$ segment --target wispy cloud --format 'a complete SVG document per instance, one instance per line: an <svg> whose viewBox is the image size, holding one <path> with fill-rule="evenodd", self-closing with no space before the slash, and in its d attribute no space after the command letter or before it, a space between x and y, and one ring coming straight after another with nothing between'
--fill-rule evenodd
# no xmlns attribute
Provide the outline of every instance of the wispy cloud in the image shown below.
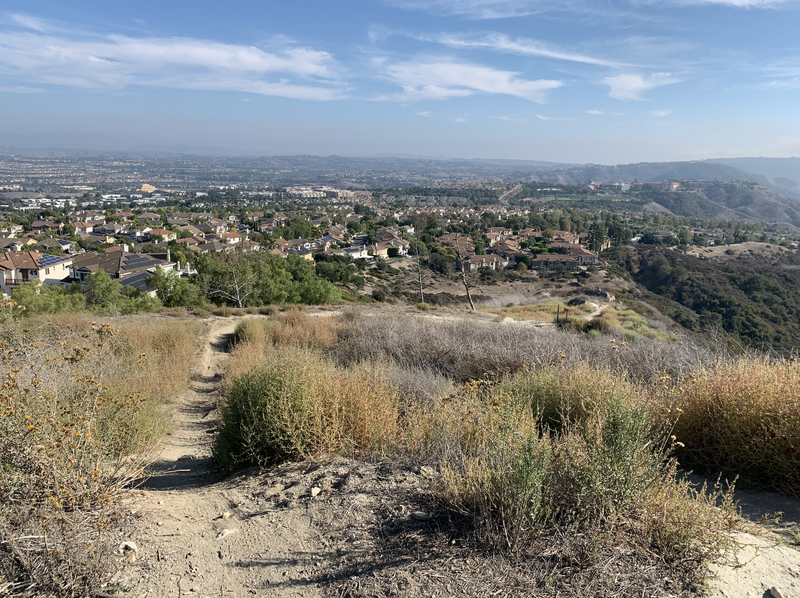
<svg viewBox="0 0 800 598"><path fill-rule="evenodd" d="M508 95L540 103L545 103L548 91L562 86L562 82L557 80L529 80L520 78L519 73L491 68L486 66L445 60L439 61L405 62L390 64L381 63L380 67L386 79L403 87L403 93L379 98L400 101L411 101L427 99L443 99L468 96L481 93Z"/></svg>
<svg viewBox="0 0 800 598"><path fill-rule="evenodd" d="M542 115L536 115L536 118L543 121L574 121L577 119L573 118L553 117Z"/></svg>
<svg viewBox="0 0 800 598"><path fill-rule="evenodd" d="M684 6L699 5L716 5L736 8L753 9L763 9L776 8L782 5L787 5L791 3L791 0L670 0L668 4ZM639 0L636 4L656 5L664 3L660 0Z"/></svg>
<svg viewBox="0 0 800 598"><path fill-rule="evenodd" d="M605 112L600 110L587 110L586 113L592 115L601 115L605 114Z"/></svg>
<svg viewBox="0 0 800 598"><path fill-rule="evenodd" d="M648 114L653 117L658 118L662 118L668 116L674 111L670 109L665 109L667 110L658 110L652 111Z"/></svg>
<svg viewBox="0 0 800 598"><path fill-rule="evenodd" d="M513 38L503 33L492 33L477 37L461 34L443 34L432 36L414 36L418 39L439 43L455 49L483 49L497 52L528 56L534 56L592 65L612 67L618 67L631 66L628 64L562 49L542 41L529 38Z"/></svg>
<svg viewBox="0 0 800 598"><path fill-rule="evenodd" d="M449 15L459 15L477 19L495 19L524 16L542 12L554 6L555 2L548 0L387 0L388 4L411 10L422 10L436 14Z"/></svg>
<svg viewBox="0 0 800 598"><path fill-rule="evenodd" d="M573 12L598 14L614 7L606 3L600 3L589 0L385 0L388 4L410 10L419 10L439 15L447 15L462 16L473 19L499 19L519 17L550 12ZM791 4L793 0L627 0L628 7L648 6L669 6L714 5L747 9L769 9ZM617 8L624 10L626 2L619 2Z"/></svg>
<svg viewBox="0 0 800 598"><path fill-rule="evenodd" d="M8 16L12 23L23 27L24 28L34 30L40 32L46 32L47 27L44 21L38 18L29 15L19 14L10 14Z"/></svg>
<svg viewBox="0 0 800 598"><path fill-rule="evenodd" d="M432 113L428 111L417 111L416 114L423 117L427 117L428 118L432 116Z"/></svg>
<svg viewBox="0 0 800 598"><path fill-rule="evenodd" d="M621 74L603 79L602 83L610 87L609 95L613 98L621 100L642 100L641 94L661 86L678 83L678 79L674 77L669 73L653 73L647 76L636 74Z"/></svg>
<svg viewBox="0 0 800 598"><path fill-rule="evenodd" d="M508 122L526 122L530 119L526 118L522 118L512 115L506 115L497 117L501 120Z"/></svg>
<svg viewBox="0 0 800 598"><path fill-rule="evenodd" d="M0 92L6 93L25 94L32 94L43 93L44 91L43 89L23 86L8 86L4 87L0 87Z"/></svg>
<svg viewBox="0 0 800 598"><path fill-rule="evenodd" d="M244 91L257 94L303 99L334 100L342 95L341 73L342 69L330 53L314 49L296 46L282 39L282 48L267 52L255 46L230 44L191 38L130 37L118 35L98 37L78 34L74 36L52 35L29 31L0 31L0 74L13 75L16 80L89 89L120 90L132 85L145 85L189 89Z"/></svg>
<svg viewBox="0 0 800 598"><path fill-rule="evenodd" d="M451 120L458 123L464 123L468 122L467 118L465 117L453 117Z"/></svg>

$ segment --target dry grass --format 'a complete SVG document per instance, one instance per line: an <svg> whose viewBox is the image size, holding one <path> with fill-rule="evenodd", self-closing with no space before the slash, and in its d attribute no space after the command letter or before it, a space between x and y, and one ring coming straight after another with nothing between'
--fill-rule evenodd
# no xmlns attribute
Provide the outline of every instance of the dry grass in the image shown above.
<svg viewBox="0 0 800 598"><path fill-rule="evenodd" d="M687 344L678 347L643 340L632 347L622 341L599 343L554 329L539 339L528 330L522 337L479 321L451 322L377 316L362 318L351 313L325 327L323 335L312 320L257 326L248 322L241 326L229 373L231 380L223 412L224 423L214 453L223 467L235 467L249 463L268 464L287 459L322 459L331 454L366 455L403 455L434 466L441 473L433 489L444 508L469 520L476 544L505 553L530 558L555 536L565 537L554 550L560 554L582 537L586 562L597 562L611 551L647 551L671 568L682 592L700 588L703 561L724 547L727 531L737 519L728 494L695 489L677 480L671 432L676 411L662 408L676 397L658 368L680 355L673 371L683 372L713 355ZM308 323L312 329L304 334L291 328ZM330 343L327 333L338 332L339 343ZM572 355L558 348L569 341Z"/></svg>
<svg viewBox="0 0 800 598"><path fill-rule="evenodd" d="M119 326L95 323L87 317L66 314L50 318L32 318L21 324L6 322L1 332L5 373L0 398L0 537L0 576L12 581L20 594L35 585L34 595L81 596L96 590L111 571L115 562L109 555L115 548L115 531L120 520L114 505L121 486L138 476L150 457L152 448L166 429L162 402L186 387L197 335L202 324L171 319L122 319Z"/></svg>
<svg viewBox="0 0 800 598"><path fill-rule="evenodd" d="M365 316L354 314L341 319L339 341L330 351L342 365L372 360L393 362L404 368L432 370L459 382L513 372L529 365L540 367L562 364L565 368L585 363L595 368L622 372L632 380L647 381L656 380L665 372L675 377L684 376L716 361L717 355L714 350L686 336L668 344L647 337L628 344L621 339L604 337L597 339L563 330L540 329L509 325L505 326L464 315L458 319L438 320L412 312L396 313L388 312Z"/></svg>
<svg viewBox="0 0 800 598"><path fill-rule="evenodd" d="M345 370L337 368L319 353L311 349L297 347L290 352L267 345L251 367L234 378L226 395L222 412L223 420L214 448L214 456L220 467L229 468L250 464L264 465L291 459L319 459L332 454L358 455L388 452L398 445L399 423L397 394L379 367L365 365ZM260 345L246 344L240 348L257 349ZM240 361L234 368L243 369Z"/></svg>
<svg viewBox="0 0 800 598"><path fill-rule="evenodd" d="M746 357L716 364L687 377L673 393L675 404L682 412L676 427L676 436L686 446L679 452L683 464L709 471L741 476L749 482L774 488L795 495L800 495L800 364L794 361Z"/></svg>
<svg viewBox="0 0 800 598"><path fill-rule="evenodd" d="M267 319L263 318L244 319L236 327L232 341L234 345L240 342L251 342L266 343L278 346L296 346L325 349L329 349L337 342L340 320L336 318L329 318L312 317L301 311L291 310L273 315Z"/></svg>
<svg viewBox="0 0 800 598"><path fill-rule="evenodd" d="M566 305L560 301L549 301L535 304L498 308L483 308L481 311L494 314L503 317L507 317L519 321L533 320L543 322L555 322L559 313L563 319L568 313L573 316L590 313L595 310L591 305L585 304L579 306L571 307Z"/></svg>

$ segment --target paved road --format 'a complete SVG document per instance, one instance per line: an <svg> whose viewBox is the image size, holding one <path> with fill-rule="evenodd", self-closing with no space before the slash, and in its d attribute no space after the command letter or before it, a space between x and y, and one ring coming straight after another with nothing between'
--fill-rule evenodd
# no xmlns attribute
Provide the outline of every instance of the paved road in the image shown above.
<svg viewBox="0 0 800 598"><path fill-rule="evenodd" d="M499 202L502 202L506 200L512 196L516 193L522 188L522 184L518 184L511 190L502 195L499 199Z"/></svg>

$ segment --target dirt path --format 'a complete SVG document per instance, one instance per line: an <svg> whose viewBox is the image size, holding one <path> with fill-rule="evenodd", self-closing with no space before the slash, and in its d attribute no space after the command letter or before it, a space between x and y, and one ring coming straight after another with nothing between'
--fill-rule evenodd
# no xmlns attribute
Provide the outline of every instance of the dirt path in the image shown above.
<svg viewBox="0 0 800 598"><path fill-rule="evenodd" d="M153 490L161 490L187 488L207 480L211 472L211 446L217 423L216 414L219 381L223 377L229 341L237 322L230 320L213 320L199 361L192 375L190 387L178 400L171 419L171 431L165 438L158 458L151 467L151 477L143 487Z"/></svg>
<svg viewBox="0 0 800 598"><path fill-rule="evenodd" d="M223 480L211 468L211 445L217 424L216 407L218 388L228 356L227 348L236 320L211 320L209 332L189 390L180 397L174 411L171 434L166 437L159 458L152 466L152 477L130 497L128 507L138 522L130 539L136 543L135 560L122 571L115 583L133 597L203 597L238 596L315 597L320 595L313 567L308 568L308 551L322 553L321 538L311 528L311 522L296 512L259 513L257 493L262 490L244 480Z"/></svg>

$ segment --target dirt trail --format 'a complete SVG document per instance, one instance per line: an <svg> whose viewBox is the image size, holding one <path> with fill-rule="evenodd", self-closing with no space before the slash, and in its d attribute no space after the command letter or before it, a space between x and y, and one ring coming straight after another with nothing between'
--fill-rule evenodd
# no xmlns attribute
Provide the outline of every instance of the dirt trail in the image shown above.
<svg viewBox="0 0 800 598"><path fill-rule="evenodd" d="M229 339L236 325L236 320L212 320L201 358L192 378L191 388L180 397L174 410L172 433L165 438L159 458L152 466L152 477L138 490L131 493L128 507L138 521L131 539L136 545L135 559L117 577L114 583L132 597L203 597L238 596L313 597L321 595L314 580L304 572L315 572L301 555L321 551L319 534L312 533L309 521L297 516L296 512L257 513L257 501L252 488L221 477L213 472L210 459L213 434L218 423L216 409L218 386L224 372Z"/></svg>

